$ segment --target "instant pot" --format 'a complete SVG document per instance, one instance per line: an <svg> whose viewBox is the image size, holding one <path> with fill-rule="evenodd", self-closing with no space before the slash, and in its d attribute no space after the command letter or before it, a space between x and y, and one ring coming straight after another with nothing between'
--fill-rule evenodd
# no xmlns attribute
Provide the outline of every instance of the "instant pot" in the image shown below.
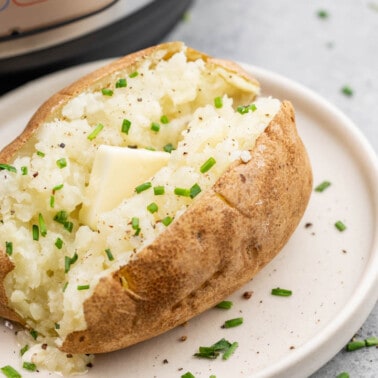
<svg viewBox="0 0 378 378"><path fill-rule="evenodd" d="M5 92L39 76L73 65L104 58L121 56L136 50L158 43L171 28L180 20L190 4L191 0L76 0L0 0L0 95Z"/></svg>

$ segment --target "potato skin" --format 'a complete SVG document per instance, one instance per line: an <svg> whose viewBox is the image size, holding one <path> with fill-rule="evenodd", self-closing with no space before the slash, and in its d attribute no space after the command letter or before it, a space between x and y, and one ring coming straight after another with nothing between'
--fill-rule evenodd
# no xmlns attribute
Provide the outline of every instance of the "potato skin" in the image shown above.
<svg viewBox="0 0 378 378"><path fill-rule="evenodd" d="M64 351L75 353L100 353L120 349L155 336L181 324L196 315L213 306L247 282L279 252L295 230L306 208L312 188L312 171L306 151L295 127L294 111L290 102L283 102L279 112L258 140L251 153L252 159L247 163L235 163L221 176L212 188L195 201L187 211L134 259L111 276L103 279L98 284L92 297L85 302L84 309L88 329L68 335L62 347Z"/></svg>
<svg viewBox="0 0 378 378"><path fill-rule="evenodd" d="M312 188L312 176L310 163L305 149L295 127L294 110L289 102L283 102L279 112L258 140L251 153L252 159L247 163L234 163L219 179L211 189L201 195L185 213L168 227L153 243L140 252L136 258L110 276L102 279L96 287L93 295L83 305L88 329L69 334L62 345L62 350L71 353L101 353L120 349L158 335L184 322L213 306L247 282L280 251L294 231L306 208ZM85 89L103 88L111 74L128 66L131 73L137 61L161 49L167 49L166 59L181 49L182 44L174 42L150 48L122 58L72 84L55 95L39 108L21 135L0 153L0 162L9 162L41 124L54 118L67 101ZM0 250L0 315L22 323L22 319L9 308L3 284L4 278L13 267L5 252ZM245 78L257 85L259 84L238 66L230 62L214 59L189 48L187 52L189 60L203 59L209 64L220 66Z"/></svg>

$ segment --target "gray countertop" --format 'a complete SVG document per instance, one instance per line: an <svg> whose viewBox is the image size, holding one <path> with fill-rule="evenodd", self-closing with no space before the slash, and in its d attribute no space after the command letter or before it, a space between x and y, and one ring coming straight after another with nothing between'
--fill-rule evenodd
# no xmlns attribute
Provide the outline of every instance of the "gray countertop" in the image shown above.
<svg viewBox="0 0 378 378"><path fill-rule="evenodd" d="M298 0L196 0L188 11L186 16L165 39L170 40L181 40L190 46L214 56L240 61L262 67L280 74L306 86L319 94L344 112L357 126L373 146L374 150L378 150L378 0L336 0L332 1L316 0L310 2ZM342 350L325 365L312 375L310 378L335 377L345 370L352 377L378 377L378 348L366 348L353 352ZM378 336L378 304L358 332L361 337L372 334ZM347 85L353 90L352 96L346 96L340 89ZM319 16L319 11L324 11L324 17Z"/></svg>

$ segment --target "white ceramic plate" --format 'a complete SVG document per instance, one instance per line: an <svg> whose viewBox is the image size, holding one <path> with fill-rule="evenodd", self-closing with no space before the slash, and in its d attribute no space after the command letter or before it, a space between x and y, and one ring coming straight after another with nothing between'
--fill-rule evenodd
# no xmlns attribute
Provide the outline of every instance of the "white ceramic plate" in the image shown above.
<svg viewBox="0 0 378 378"><path fill-rule="evenodd" d="M314 192L307 210L297 230L282 252L252 281L229 298L235 303L231 310L211 309L182 326L144 343L114 353L98 356L87 377L178 378L188 370L197 377L208 377L213 373L217 378L242 377L305 377L315 371L342 348L363 323L377 300L378 266L377 218L378 214L378 166L375 154L353 124L329 103L305 88L285 78L258 68L244 66L259 79L265 94L291 100L296 108L298 128L308 149L313 168L315 185L327 179L333 183L323 194ZM57 73L31 83L0 99L0 148L20 133L28 119L44 99L60 88L103 63L96 62ZM211 345L223 337L239 343L239 347L229 360L201 360L193 357L199 346ZM0 367L9 364L22 371L18 357L19 350L12 331L1 323L0 330ZM242 316L245 324L237 328L220 329L225 320ZM269 291L277 286L293 290L293 296L285 298L272 296ZM346 231L340 233L333 225L339 219L347 225ZM248 301L241 295L246 291L253 291L253 295ZM44 378L54 375L42 371L37 377ZM24 377L34 377L35 373L22 372ZM180 341L181 336L187 336L187 341Z"/></svg>

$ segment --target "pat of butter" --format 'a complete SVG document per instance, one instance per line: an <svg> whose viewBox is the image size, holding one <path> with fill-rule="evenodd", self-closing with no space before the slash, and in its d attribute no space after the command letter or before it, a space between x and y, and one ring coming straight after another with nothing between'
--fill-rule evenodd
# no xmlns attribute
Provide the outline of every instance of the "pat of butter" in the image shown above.
<svg viewBox="0 0 378 378"><path fill-rule="evenodd" d="M135 187L149 179L159 170L168 163L170 157L170 153L159 151L152 151L144 149L135 149L124 147L101 145L98 149L94 161L85 200L79 216L81 222L89 226L93 229L97 229L97 223L99 215L115 208L125 199L131 197L135 192Z"/></svg>

